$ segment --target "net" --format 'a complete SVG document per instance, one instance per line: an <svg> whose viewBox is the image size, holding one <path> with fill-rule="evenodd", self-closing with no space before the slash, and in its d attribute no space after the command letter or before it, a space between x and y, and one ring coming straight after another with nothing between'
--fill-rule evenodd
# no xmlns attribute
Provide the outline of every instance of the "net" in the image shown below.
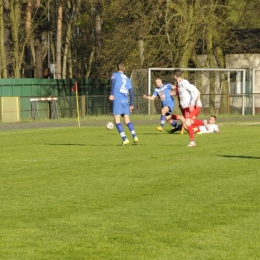
<svg viewBox="0 0 260 260"><path fill-rule="evenodd" d="M188 79L190 83L195 85L201 91L201 100L203 105L202 112L204 114L239 114L243 115L252 113L252 88L250 71L245 69L226 69L188 68L182 68L183 78ZM175 68L150 68L148 69L142 69L133 71L131 77L132 82L135 94L137 98L135 106L139 109L139 113L148 114L160 114L161 106L159 99L154 102L148 102L141 97L144 94L152 95L155 87L154 82L157 77L161 78L164 84L168 83L175 84L174 73ZM175 109L174 113L179 113L178 102L175 98Z"/></svg>

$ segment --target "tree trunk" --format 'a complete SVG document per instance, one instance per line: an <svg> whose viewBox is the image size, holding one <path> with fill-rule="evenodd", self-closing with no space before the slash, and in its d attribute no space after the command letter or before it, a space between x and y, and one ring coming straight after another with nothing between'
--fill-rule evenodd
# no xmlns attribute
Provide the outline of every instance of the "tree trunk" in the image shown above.
<svg viewBox="0 0 260 260"><path fill-rule="evenodd" d="M73 21L74 16L71 16L69 20L67 25L67 29L65 43L63 55L62 75L61 76L64 80L66 77L67 64L68 56L68 52L70 47L71 31L71 25ZM67 1L68 5L68 9L72 11L70 12L73 13L74 13L74 10L71 10L71 4L70 1Z"/></svg>
<svg viewBox="0 0 260 260"><path fill-rule="evenodd" d="M4 57L5 61L5 67L3 67L3 75L4 78L8 78L12 73L11 64L10 63L11 56L10 51L11 47L11 31L9 26L7 26L4 22L3 26L4 30L4 39L3 37L4 43L4 51L2 54L2 60ZM4 0L3 3L4 11L3 13L4 17L4 21L8 21L6 23L10 22L10 18L9 14L10 10L10 4L9 0ZM3 64L1 65L3 66Z"/></svg>
<svg viewBox="0 0 260 260"><path fill-rule="evenodd" d="M187 18L185 19L186 25L185 29L183 33L183 36L181 40L182 51L182 55L180 55L179 66L180 67L185 68L189 67L189 60L191 59L195 43L196 42L195 37L195 32L194 17L197 15L193 12L195 12L194 7L195 4L193 3L189 5L186 2L186 6L185 8L187 12Z"/></svg>
<svg viewBox="0 0 260 260"><path fill-rule="evenodd" d="M68 51L70 46L71 30L71 22L69 22L67 26L67 28L65 44L63 55L63 59L62 74L62 78L65 79L66 77L67 64L68 56ZM70 60L71 62L71 57Z"/></svg>
<svg viewBox="0 0 260 260"><path fill-rule="evenodd" d="M220 112L224 114L227 114L229 110L228 105L229 101L229 92L228 79L226 74L222 72L220 74L220 81L221 87L220 85L221 91L221 95L220 106L221 110ZM222 48L218 46L215 51L215 55L218 65L218 67L223 68L225 68L225 57Z"/></svg>
<svg viewBox="0 0 260 260"><path fill-rule="evenodd" d="M95 51L94 48L93 48L91 53L89 59L88 65L86 69L87 69L86 72L85 78L89 78L91 71L92 66L94 58Z"/></svg>
<svg viewBox="0 0 260 260"><path fill-rule="evenodd" d="M17 1L13 1L15 2L11 2L10 9L11 30L13 46L13 59L12 61L14 73L14 77L16 78L20 78L20 66L22 58L20 53L19 52L19 36L20 16L20 3Z"/></svg>
<svg viewBox="0 0 260 260"><path fill-rule="evenodd" d="M7 73L6 60L5 43L4 45L5 40L6 40L4 36L5 36L4 19L4 6L3 4L0 8L0 38L1 36L0 43L0 53L1 57L0 68L1 66L0 74L0 78L7 78Z"/></svg>
<svg viewBox="0 0 260 260"><path fill-rule="evenodd" d="M143 66L144 58L144 42L143 38L140 38L138 41L138 47L139 51L140 63L141 67Z"/></svg>
<svg viewBox="0 0 260 260"><path fill-rule="evenodd" d="M43 78L43 68L42 51L42 44L41 37L39 36L35 38L35 57L36 73L36 78Z"/></svg>
<svg viewBox="0 0 260 260"><path fill-rule="evenodd" d="M55 67L56 77L54 78L61 79L61 58L62 40L62 22L63 16L62 18L63 6L63 0L60 0L58 8L58 16L57 23L56 44L56 69Z"/></svg>
<svg viewBox="0 0 260 260"><path fill-rule="evenodd" d="M74 20L77 16L79 11L79 8L81 4L81 0L78 0L75 8L72 9L72 15L69 20L67 26L66 38L64 50L63 59L62 74L62 78L66 78L67 65L68 55L68 54L71 44L70 44L72 36L71 33L72 23L73 25ZM73 65L73 60L70 56L69 58L69 64L72 65ZM71 5L70 1L68 1L68 5L69 9L71 9Z"/></svg>
<svg viewBox="0 0 260 260"><path fill-rule="evenodd" d="M102 27L101 12L101 4L100 0L98 0L95 7L95 45L95 74L98 78L100 75L101 57L101 31Z"/></svg>
<svg viewBox="0 0 260 260"><path fill-rule="evenodd" d="M206 33L207 47L207 57L209 65L210 68L214 68L215 66L213 51L213 42L212 29L210 25L208 25ZM215 73L214 75L211 71L209 75L210 79L209 94L210 94L209 99L209 113L211 114L215 114Z"/></svg>
<svg viewBox="0 0 260 260"><path fill-rule="evenodd" d="M32 2L31 0L27 0L26 11L26 17L25 26L26 36L25 49L24 54L25 52L25 56L24 77L27 78L32 78L33 76L31 65L32 60L31 43L31 31L32 21L31 23L32 17L31 19L32 13Z"/></svg>

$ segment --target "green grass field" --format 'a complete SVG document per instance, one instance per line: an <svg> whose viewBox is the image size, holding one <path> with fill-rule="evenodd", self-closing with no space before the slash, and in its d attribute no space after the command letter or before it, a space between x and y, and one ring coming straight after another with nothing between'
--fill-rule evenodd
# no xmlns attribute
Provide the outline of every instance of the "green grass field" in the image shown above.
<svg viewBox="0 0 260 260"><path fill-rule="evenodd" d="M1 210L0 259L121 259L178 259L247 259L260 259L260 169L259 136L260 125L232 123L220 124L221 134L195 135L197 146L193 148L187 148L189 141L188 135L161 133L156 132L154 124L136 124L135 127L140 141L138 145L121 147L121 140L116 130L106 131L105 126L49 128L0 131L0 184ZM129 132L125 129L129 139Z"/></svg>

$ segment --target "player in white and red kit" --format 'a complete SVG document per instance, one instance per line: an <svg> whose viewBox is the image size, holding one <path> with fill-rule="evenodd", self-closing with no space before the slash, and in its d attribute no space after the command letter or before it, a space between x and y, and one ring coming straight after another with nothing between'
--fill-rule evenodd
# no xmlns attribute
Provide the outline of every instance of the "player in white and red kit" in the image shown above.
<svg viewBox="0 0 260 260"><path fill-rule="evenodd" d="M207 133L216 133L220 134L220 131L217 125L216 124L216 117L215 115L211 115L209 119L210 120L203 120L203 122L198 125L192 124L194 132L198 134Z"/></svg>
<svg viewBox="0 0 260 260"><path fill-rule="evenodd" d="M179 101L179 106L182 113L182 115L179 115L173 114L169 120L168 118L168 123L172 124L171 123L171 121L175 120L179 120L183 123L181 124L180 124L175 128L171 130L171 133L174 133L180 130L182 135L183 133L184 128L187 132L188 131L188 127L186 126L185 121L184 112L180 106L180 100L178 94L178 85L176 85L176 90L175 88L176 95ZM195 106L194 107L196 111L196 113L194 117L193 118L194 121L196 115L196 117L199 115L202 104L200 98L200 91L199 93L196 102ZM199 120L198 119L197 124L202 124L203 126L203 121Z"/></svg>
<svg viewBox="0 0 260 260"><path fill-rule="evenodd" d="M178 95L179 103L181 110L185 120L185 125L187 126L190 138L190 142L188 146L189 147L197 146L196 145L194 141L194 133L193 129L192 124L200 124L202 120L198 120L194 117L198 116L201 108L201 104L202 103L198 104L198 100L200 103L199 94L199 90L192 84L190 84L188 80L182 78L182 73L180 69L174 71L174 77L177 81L177 87L176 87Z"/></svg>

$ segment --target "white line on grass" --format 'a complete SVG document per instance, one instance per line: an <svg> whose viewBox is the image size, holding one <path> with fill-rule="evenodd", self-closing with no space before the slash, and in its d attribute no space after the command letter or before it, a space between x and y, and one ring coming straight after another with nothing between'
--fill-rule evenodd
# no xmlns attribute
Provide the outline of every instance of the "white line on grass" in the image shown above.
<svg viewBox="0 0 260 260"><path fill-rule="evenodd" d="M15 163L19 162L17 163L26 162L44 162L59 161L64 161L64 159L55 159L52 158L48 159L37 159L25 160L27 159L23 160L0 160L0 163ZM73 159L75 158L71 159L70 157L70 161L84 161L88 160L83 158L81 159L79 158L78 160L77 158Z"/></svg>
<svg viewBox="0 0 260 260"><path fill-rule="evenodd" d="M41 162L52 162L56 161L56 162L60 161L64 161L64 159L61 159L49 158L47 159L35 159L13 160L1 160L0 158L0 163L13 163L30 162L38 163ZM218 157L214 159L217 160L221 160L226 159L239 160L242 159L238 157L237 159L236 157L228 158ZM87 161L87 158L70 158L70 162L73 161ZM182 157L180 158L175 158L176 161L184 161L188 159L186 157ZM202 159L200 158L193 158L192 160L196 161L200 161ZM146 158L142 160L145 160L146 162L147 158ZM143 159L138 159L141 160Z"/></svg>
<svg viewBox="0 0 260 260"><path fill-rule="evenodd" d="M58 130L56 129L61 130L67 129L70 127L56 127L54 128L45 128L41 129L25 130L19 131L11 130L9 133L8 130L5 130L5 132L0 132L0 136L1 135L17 134L18 132L18 134L25 133L36 132L45 131Z"/></svg>

